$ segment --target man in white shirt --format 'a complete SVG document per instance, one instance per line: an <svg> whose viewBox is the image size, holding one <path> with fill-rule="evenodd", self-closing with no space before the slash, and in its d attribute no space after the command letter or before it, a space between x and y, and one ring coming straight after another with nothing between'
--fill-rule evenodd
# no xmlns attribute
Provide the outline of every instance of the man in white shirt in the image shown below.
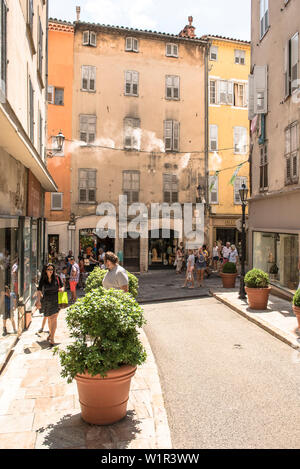
<svg viewBox="0 0 300 469"><path fill-rule="evenodd" d="M223 247L223 264L224 264L229 261L229 256L231 251L230 242L228 242L227 241L226 246Z"/></svg>
<svg viewBox="0 0 300 469"><path fill-rule="evenodd" d="M229 262L236 264L237 262L238 257L238 253L236 248L235 245L232 245L231 248L229 255L229 259L228 257Z"/></svg>

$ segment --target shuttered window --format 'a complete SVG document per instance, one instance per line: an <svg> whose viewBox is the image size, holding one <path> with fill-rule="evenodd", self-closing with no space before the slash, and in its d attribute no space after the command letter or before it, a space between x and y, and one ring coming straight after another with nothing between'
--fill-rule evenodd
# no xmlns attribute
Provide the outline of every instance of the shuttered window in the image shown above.
<svg viewBox="0 0 300 469"><path fill-rule="evenodd" d="M27 0L27 22L32 34L33 27L33 23L34 9L33 0Z"/></svg>
<svg viewBox="0 0 300 469"><path fill-rule="evenodd" d="M239 191L244 183L247 188L247 177L236 177L234 184L234 204L242 204L240 196Z"/></svg>
<svg viewBox="0 0 300 469"><path fill-rule="evenodd" d="M126 71L125 74L125 95L132 96L138 96L139 75L137 71Z"/></svg>
<svg viewBox="0 0 300 469"><path fill-rule="evenodd" d="M235 60L235 64L245 65L245 51L243 50L235 50L234 54Z"/></svg>
<svg viewBox="0 0 300 469"><path fill-rule="evenodd" d="M210 96L210 104L217 104L217 81L215 80L210 80L209 84Z"/></svg>
<svg viewBox="0 0 300 469"><path fill-rule="evenodd" d="M164 202L167 203L174 203L178 202L178 179L176 175L168 174L163 174L163 182Z"/></svg>
<svg viewBox="0 0 300 469"><path fill-rule="evenodd" d="M0 0L0 102L4 101L6 94L7 68L7 8L4 0Z"/></svg>
<svg viewBox="0 0 300 469"><path fill-rule="evenodd" d="M299 169L298 171L299 163L299 126L298 122L295 122L285 129L285 147L286 169L286 184L293 184L298 182L298 177Z"/></svg>
<svg viewBox="0 0 300 469"><path fill-rule="evenodd" d="M180 126L179 122L171 120L165 120L164 123L164 135L165 151L172 151L177 152L179 151L180 135Z"/></svg>
<svg viewBox="0 0 300 469"><path fill-rule="evenodd" d="M125 42L125 50L127 51L138 52L139 50L139 43L138 39L131 37L126 37Z"/></svg>
<svg viewBox="0 0 300 469"><path fill-rule="evenodd" d="M218 100L219 104L226 104L233 105L233 83L225 80L219 80L218 87Z"/></svg>
<svg viewBox="0 0 300 469"><path fill-rule="evenodd" d="M87 144L91 144L95 141L96 137L96 116L94 115L80 115L80 140L87 143Z"/></svg>
<svg viewBox="0 0 300 469"><path fill-rule="evenodd" d="M247 107L248 101L248 97L247 93L248 93L247 85L242 83L234 83L234 100L233 105L237 107Z"/></svg>
<svg viewBox="0 0 300 469"><path fill-rule="evenodd" d="M79 169L79 203L96 203L96 185L97 169Z"/></svg>
<svg viewBox="0 0 300 469"><path fill-rule="evenodd" d="M179 76L172 76L168 75L167 77L166 75L166 99L177 100L181 99L180 98L180 80Z"/></svg>
<svg viewBox="0 0 300 469"><path fill-rule="evenodd" d="M59 88L52 86L48 86L48 92L47 99L49 104L62 105L64 105L64 90L63 88Z"/></svg>
<svg viewBox="0 0 300 469"><path fill-rule="evenodd" d="M140 148L141 131L140 126L140 119L128 117L124 119L124 148L128 150L139 150Z"/></svg>
<svg viewBox="0 0 300 469"><path fill-rule="evenodd" d="M55 211L59 211L63 210L63 193L51 193L51 210Z"/></svg>
<svg viewBox="0 0 300 469"><path fill-rule="evenodd" d="M95 92L96 90L96 67L94 66L84 65L81 70L82 76L81 90L84 91Z"/></svg>
<svg viewBox="0 0 300 469"><path fill-rule="evenodd" d="M234 153L237 154L246 154L247 152L247 145L248 141L247 132L247 128L241 127L234 127Z"/></svg>
<svg viewBox="0 0 300 469"><path fill-rule="evenodd" d="M210 60L213 61L217 61L218 59L218 47L216 46L211 46L210 49Z"/></svg>
<svg viewBox="0 0 300 469"><path fill-rule="evenodd" d="M286 98L299 89L299 33L296 33L291 39L287 41L285 48L284 57L284 94Z"/></svg>
<svg viewBox="0 0 300 469"><path fill-rule="evenodd" d="M32 84L30 77L29 78L28 82L29 102L29 136L32 143L34 143L34 92Z"/></svg>
<svg viewBox="0 0 300 469"><path fill-rule="evenodd" d="M129 204L140 201L139 200L140 182L140 175L139 171L123 171L123 194L127 196L127 203Z"/></svg>
<svg viewBox="0 0 300 469"><path fill-rule="evenodd" d="M166 56L169 57L178 57L178 46L177 44L167 43L166 46Z"/></svg>
<svg viewBox="0 0 300 469"><path fill-rule="evenodd" d="M218 190L219 180L218 176L209 176L209 189L210 187L209 196L209 203L214 204L218 204L219 202L218 195ZM213 183L213 187L212 185Z"/></svg>
<svg viewBox="0 0 300 469"><path fill-rule="evenodd" d="M43 32L41 20L39 18L39 23L38 48L38 69L40 73L40 74L42 78L43 68L43 37L44 33Z"/></svg>
<svg viewBox="0 0 300 469"><path fill-rule="evenodd" d="M269 0L260 0L260 38L261 38L265 35L269 28Z"/></svg>
<svg viewBox="0 0 300 469"><path fill-rule="evenodd" d="M260 182L259 187L260 185L260 191L264 191L268 189L268 163L267 150L267 146L266 144L260 147Z"/></svg>
<svg viewBox="0 0 300 469"><path fill-rule="evenodd" d="M268 76L268 65L262 66L255 66L253 75L253 79L250 82L250 93L253 94L249 96L250 102L250 106L253 102L253 115L260 114L267 114L268 110L268 86L267 82ZM252 108L250 111L250 115L252 115Z"/></svg>
<svg viewBox="0 0 300 469"><path fill-rule="evenodd" d="M210 150L213 151L217 151L218 147L218 126L216 125L210 125L210 136L209 134Z"/></svg>
<svg viewBox="0 0 300 469"><path fill-rule="evenodd" d="M97 34L93 31L84 31L83 34L83 39L82 44L85 46L91 46L96 47L97 45Z"/></svg>

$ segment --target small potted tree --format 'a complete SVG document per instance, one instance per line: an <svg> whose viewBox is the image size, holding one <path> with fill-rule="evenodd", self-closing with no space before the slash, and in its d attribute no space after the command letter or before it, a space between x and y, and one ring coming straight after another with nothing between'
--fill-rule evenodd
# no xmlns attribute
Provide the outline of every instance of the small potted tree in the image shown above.
<svg viewBox="0 0 300 469"><path fill-rule="evenodd" d="M245 289L248 296L248 302L251 309L258 310L266 310L271 289L269 285L269 278L268 274L263 271L259 269L251 269L246 275L244 280L245 284Z"/></svg>
<svg viewBox="0 0 300 469"><path fill-rule="evenodd" d="M298 323L298 327L300 330L300 289L298 289L293 298L293 311L295 315L297 318Z"/></svg>
<svg viewBox="0 0 300 469"><path fill-rule="evenodd" d="M56 348L55 353L59 353L62 370L61 374L69 382L76 379L83 420L91 424L106 425L114 423L126 416L131 378L135 373L137 365L142 364L146 359L146 352L138 337L138 330L145 322L142 309L133 297L128 293L118 290L105 290L101 288L93 290L87 294L68 309L66 319L70 334L75 340L63 350Z"/></svg>
<svg viewBox="0 0 300 469"><path fill-rule="evenodd" d="M223 267L222 271L220 275L222 279L223 287L226 288L235 288L235 284L237 275L237 271L236 264L231 262L226 262Z"/></svg>
<svg viewBox="0 0 300 469"><path fill-rule="evenodd" d="M108 270L103 269L96 267L89 275L86 282L85 288L85 292L88 293L95 289L102 287L102 283L105 276ZM128 289L130 294L135 298L137 298L138 292L138 281L137 277L130 272L126 271L128 278Z"/></svg>

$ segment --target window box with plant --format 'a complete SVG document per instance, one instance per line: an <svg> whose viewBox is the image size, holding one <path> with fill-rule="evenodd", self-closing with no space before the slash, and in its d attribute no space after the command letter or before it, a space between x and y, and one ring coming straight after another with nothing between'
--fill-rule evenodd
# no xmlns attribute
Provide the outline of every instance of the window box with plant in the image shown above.
<svg viewBox="0 0 300 469"><path fill-rule="evenodd" d="M271 289L269 285L269 275L263 271L259 269L253 269L247 273L244 280L246 286L245 289L248 296L248 302L251 309L258 310L266 310Z"/></svg>
<svg viewBox="0 0 300 469"><path fill-rule="evenodd" d="M300 289L298 289L293 298L293 311L295 315L297 318L298 323L298 327L300 330Z"/></svg>
<svg viewBox="0 0 300 469"><path fill-rule="evenodd" d="M222 279L223 287L224 288L235 288L236 279L237 275L237 271L236 264L231 262L227 262L223 267L221 274L220 274Z"/></svg>
<svg viewBox="0 0 300 469"><path fill-rule="evenodd" d="M59 355L62 368L61 375L71 382L74 378L77 383L82 419L90 424L105 425L115 423L126 416L131 379L135 373L137 365L144 363L146 359L146 352L139 338L138 328L142 327L145 322L142 309L133 297L128 293L114 289L106 290L100 288L91 291L69 308L67 312L66 321L72 337L74 341L63 350L55 349L55 353Z"/></svg>

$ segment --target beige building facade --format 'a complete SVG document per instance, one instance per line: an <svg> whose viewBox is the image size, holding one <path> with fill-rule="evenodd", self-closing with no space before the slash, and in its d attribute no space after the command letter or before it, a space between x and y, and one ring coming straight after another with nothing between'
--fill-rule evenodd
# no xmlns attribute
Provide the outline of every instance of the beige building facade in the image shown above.
<svg viewBox="0 0 300 469"><path fill-rule="evenodd" d="M19 334L25 326L25 312L30 311L34 301L35 286L44 258L44 234L45 230L44 209L44 195L46 191L55 192L56 186L46 167L45 160L47 114L46 108L47 60L47 32L48 2L37 0L0 0L0 7L0 312L1 316L0 333L5 336L7 331L12 333L15 327Z"/></svg>
<svg viewBox="0 0 300 469"><path fill-rule="evenodd" d="M270 274L272 283L278 287L292 293L297 288L299 281L298 265L300 246L300 218L299 214L300 200L299 167L299 105L300 85L299 59L300 3L294 0L287 1L281 0L252 0L252 54L251 75L249 79L250 94L249 115L251 122L251 136L253 147L251 159L251 184L252 192L249 204L249 229L250 239L249 254L253 267L261 268Z"/></svg>
<svg viewBox="0 0 300 469"><path fill-rule="evenodd" d="M191 17L188 24L178 37L160 33L85 23L75 22L74 51L73 121L71 176L71 212L75 215L74 243L70 248L76 254L82 252L86 242L86 238L90 238L94 248L112 249L122 257L126 267L136 271L146 271L150 267L172 266L176 246L182 239L176 239L176 222L171 219L170 236L165 240L160 217L158 224L158 236L152 239L150 234L151 224L149 219L147 230L148 237L122 237L119 231L119 195L126 195L128 205L139 201L149 210L152 203L196 203L198 183L205 185L205 64L209 42L195 38ZM98 204L109 202L115 206L117 223L112 238L99 238L95 232L101 217Z"/></svg>

